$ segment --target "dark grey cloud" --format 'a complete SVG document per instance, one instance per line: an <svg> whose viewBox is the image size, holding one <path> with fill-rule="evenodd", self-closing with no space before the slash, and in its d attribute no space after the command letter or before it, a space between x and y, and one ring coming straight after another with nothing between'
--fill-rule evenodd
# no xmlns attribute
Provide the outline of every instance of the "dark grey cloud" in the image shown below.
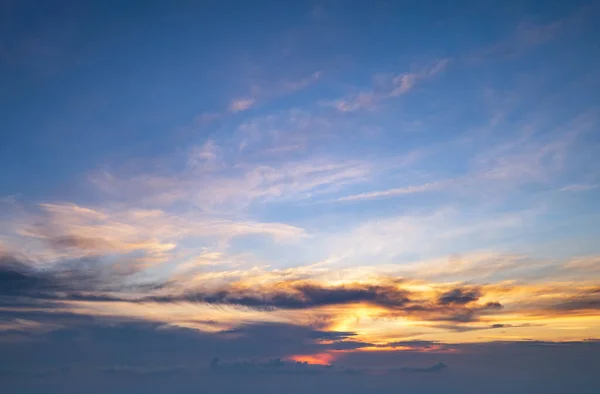
<svg viewBox="0 0 600 394"><path fill-rule="evenodd" d="M465 305L476 301L480 298L482 293L479 288L456 288L451 290L440 295L438 299L439 304L444 305Z"/></svg>
<svg viewBox="0 0 600 394"><path fill-rule="evenodd" d="M385 346L394 347L407 347L415 349L429 349L435 346L440 346L441 344L435 341L419 340L408 340L406 341L399 341L387 343Z"/></svg>
<svg viewBox="0 0 600 394"><path fill-rule="evenodd" d="M509 324L497 323L490 325L479 325L475 326L471 325L455 324L441 324L435 325L435 327L446 330L449 330L457 332L461 332L474 331L496 329L508 328L525 327L541 327L546 325L544 324L533 324L529 323L517 324Z"/></svg>
<svg viewBox="0 0 600 394"><path fill-rule="evenodd" d="M38 274L28 266L12 256L4 255L0 255L0 296L10 296L33 295L38 292L43 291L53 291L57 289L56 283L50 278L43 274Z"/></svg>
<svg viewBox="0 0 600 394"><path fill-rule="evenodd" d="M357 335L355 332L341 331L328 331L314 330L310 335L312 339L323 340L341 340L350 338Z"/></svg>
<svg viewBox="0 0 600 394"><path fill-rule="evenodd" d="M52 301L62 301L71 300L108 302L128 301L134 298L127 299L123 295L124 293L157 288L161 285L143 285L137 286L125 285L126 275L113 270L111 266L96 259L80 259L62 262L47 268L35 268L34 264L7 254L0 254L0 304L16 306L20 304L29 306L36 305L42 305L53 306Z"/></svg>
<svg viewBox="0 0 600 394"><path fill-rule="evenodd" d="M552 306L552 309L559 311L596 311L600 310L600 287L592 290L584 292L574 297L569 298L558 303Z"/></svg>
<svg viewBox="0 0 600 394"><path fill-rule="evenodd" d="M148 300L156 302L196 302L212 304L227 304L259 309L302 309L323 306L364 302L392 308L399 308L410 302L409 292L393 286L375 285L362 285L358 284L333 287L314 284L297 284L284 291L280 290L249 290L225 289L213 292L203 292L199 291L180 295L157 297L148 297Z"/></svg>
<svg viewBox="0 0 600 394"><path fill-rule="evenodd" d="M503 307L503 305L501 303L497 302L489 302L485 304L484 309L492 309L490 310L497 309L502 309Z"/></svg>
<svg viewBox="0 0 600 394"><path fill-rule="evenodd" d="M432 300L424 299L419 295L395 285L368 285L356 283L339 286L330 286L314 283L292 283L294 282L271 288L253 288L249 289L225 288L214 291L194 291L182 294L148 297L142 300L161 303L182 302L191 302L213 304L233 305L260 310L293 309L306 309L323 306L356 303L364 303L384 307L389 310L390 316L405 316L414 315L427 320L439 320L463 323L475 321L486 311L503 308L499 302L492 302L482 305L476 303L482 294L482 289L470 287L462 288L458 287Z"/></svg>
<svg viewBox="0 0 600 394"><path fill-rule="evenodd" d="M353 350L368 347L374 347L375 345L371 343L358 341L337 341L328 345L327 348L333 350Z"/></svg>

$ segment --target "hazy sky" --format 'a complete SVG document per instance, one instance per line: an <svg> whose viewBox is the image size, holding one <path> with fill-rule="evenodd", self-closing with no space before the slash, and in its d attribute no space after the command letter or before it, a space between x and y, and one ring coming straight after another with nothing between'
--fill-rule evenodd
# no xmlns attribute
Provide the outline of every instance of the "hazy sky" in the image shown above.
<svg viewBox="0 0 600 394"><path fill-rule="evenodd" d="M279 393L283 392L418 393L597 393L600 345L600 64L600 5L594 1L65 1L0 1L0 391L10 393Z"/></svg>

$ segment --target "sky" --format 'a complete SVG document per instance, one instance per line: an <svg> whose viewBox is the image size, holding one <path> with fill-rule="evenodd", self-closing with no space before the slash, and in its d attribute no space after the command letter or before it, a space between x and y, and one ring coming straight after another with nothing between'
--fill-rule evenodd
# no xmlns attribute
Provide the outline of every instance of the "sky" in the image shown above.
<svg viewBox="0 0 600 394"><path fill-rule="evenodd" d="M201 393L330 393L597 393L600 343L600 49L600 3L593 1L194 1L5 1L0 6L0 391L10 393Z"/></svg>

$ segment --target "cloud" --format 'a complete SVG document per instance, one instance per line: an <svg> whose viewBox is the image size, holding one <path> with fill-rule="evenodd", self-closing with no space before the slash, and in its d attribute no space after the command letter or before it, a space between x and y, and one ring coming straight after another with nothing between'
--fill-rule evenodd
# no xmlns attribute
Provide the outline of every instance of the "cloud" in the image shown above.
<svg viewBox="0 0 600 394"><path fill-rule="evenodd" d="M256 100L252 98L240 98L232 101L230 103L228 108L230 112L236 113L239 112L244 111L250 108L255 104Z"/></svg>
<svg viewBox="0 0 600 394"><path fill-rule="evenodd" d="M253 81L251 85L249 96L234 99L229 104L228 111L232 113L236 113L248 110L259 102L262 102L279 97L288 95L306 88L321 78L323 74L321 71L316 71L309 75L295 80L281 80L273 82L271 76L267 82L261 82Z"/></svg>
<svg viewBox="0 0 600 394"><path fill-rule="evenodd" d="M600 311L600 287L594 289L586 291L572 297L567 298L552 306L552 308L562 311Z"/></svg>
<svg viewBox="0 0 600 394"><path fill-rule="evenodd" d="M513 31L505 37L497 42L479 51L471 56L472 60L480 61L488 58L507 57L511 57L521 55L531 48L548 43L570 28L580 25L582 21L582 9L546 23L534 23L527 21L520 22Z"/></svg>
<svg viewBox="0 0 600 394"><path fill-rule="evenodd" d="M53 262L72 259L99 258L110 258L116 264L120 264L124 272L129 270L133 272L168 261L182 261L185 256L188 260L207 251L201 247L207 247L219 242L223 245L235 238L247 235L270 236L274 241L293 240L306 236L304 230L294 226L278 223L268 223L245 220L223 219L194 210L175 213L170 213L157 209L146 209L103 207L85 207L74 204L54 203L40 205L38 210L31 209L13 218L15 236L7 246L16 249L17 240L29 242L30 246L27 252L27 259L39 262ZM190 239L196 239L196 246L203 251L188 247L184 248L179 245Z"/></svg>
<svg viewBox="0 0 600 394"><path fill-rule="evenodd" d="M391 316L403 316L422 320L467 322L476 321L480 315L502 307L498 302L475 303L483 292L472 288L457 288L447 291L437 298L432 298L434 294L417 292L403 288L400 282L392 280L378 284L356 283L335 286L312 281L277 281L270 284L254 285L250 282L235 282L228 285L215 284L211 290L196 290L197 285L187 284L183 281L173 281L166 283L135 284L111 265L94 262L90 264L62 264L51 270L40 270L6 257L0 273L2 285L1 301L11 303L17 297L34 305L43 302L53 302L47 306L56 308L68 301L91 303L118 303L124 308L141 304L169 304L174 305L182 303L216 305L227 305L249 308L256 311L273 312L279 310L310 310L356 304L364 304L378 307ZM356 333L344 331L319 331L310 332L310 338L323 341L334 341L334 349L366 347L370 345L363 341L349 341ZM143 291L154 294L142 296Z"/></svg>
<svg viewBox="0 0 600 394"><path fill-rule="evenodd" d="M456 288L458 289L453 289L440 295L438 302L443 305L464 305L478 300L481 296L481 290L478 288L467 289L463 288Z"/></svg>
<svg viewBox="0 0 600 394"><path fill-rule="evenodd" d="M429 67L423 68L416 72L410 72L399 74L388 80L384 80L381 86L360 92L346 98L333 101L325 104L335 108L341 112L351 112L368 109L383 101L406 94L416 86L419 82L433 77L445 69L450 59L441 59Z"/></svg>
<svg viewBox="0 0 600 394"><path fill-rule="evenodd" d="M256 116L247 119L236 127L233 144L238 151L251 158L268 161L278 154L287 153L299 154L307 149L313 144L333 140L336 134L336 122L331 118L311 111L295 108L280 111L266 115Z"/></svg>
<svg viewBox="0 0 600 394"><path fill-rule="evenodd" d="M43 330L32 329L31 323L18 332L8 331L1 335L19 335L19 341L35 341L41 360L64 365L65 361L78 359L80 354L99 354L98 364L109 365L116 360L127 368L115 368L111 373L148 376L161 373L164 367L197 363L199 357L207 361L215 355L228 359L267 360L280 357L285 366L280 373L309 373L310 366L301 371L294 370L305 366L285 361L287 357L316 354L331 353L334 359L348 352L367 352L371 349L388 353L390 347L400 352L426 352L453 354L450 349L466 349L461 345L448 345L442 342L422 339L373 342L362 331L331 330L340 315L339 307L359 303L383 307L375 321L380 326L393 317L402 317L403 324L413 319L418 323L432 322L437 333L448 328L435 325L436 321L457 321L462 327L471 328L470 323L484 318L478 327L511 329L526 328L525 324L486 323L487 312L496 313L500 303L488 300L498 294L494 286L474 286L439 285L429 290L408 280L372 285L359 283L336 286L303 281L277 282L270 286L255 286L244 289L239 283L204 294L197 302L210 302L222 309L228 303L258 308L268 313L292 311L325 309L325 317L329 312L329 320L317 325L269 323L248 324L244 317L234 321L234 328L210 333L178 328L165 323L121 323L136 317L118 308L105 289L119 289L107 276L88 280L89 271L83 266L73 265L56 270L35 270L14 258L6 257L0 276L1 299L17 297L52 302L43 314L31 312L31 304L21 312L15 302L9 315L45 325ZM182 302L193 300L175 295L170 299L152 300L148 297L136 298L117 300L121 304L130 304L134 307L157 303L149 307L153 315L140 318L165 319L159 315L160 304L167 303L167 309L178 308ZM64 309L73 301L96 304L87 312L91 318L102 304L109 303L111 318L97 316L93 325L81 315L64 316ZM383 370L361 369L359 374L381 374L438 372L444 368L435 364L430 367L396 367ZM234 373L228 366L235 364L235 371L263 373L263 369L274 367L262 361L237 363L223 362L221 372ZM556 312L571 312L575 306L566 304L576 298L563 295L564 305L554 303ZM65 353L57 351L58 347L67 347L75 341L78 348ZM161 292L174 290L168 285L148 291ZM534 309L535 318L539 322L541 309ZM552 292L541 288L537 290L555 298ZM363 308L355 305L348 308L348 313ZM593 296L598 290L591 289L583 295ZM141 361L135 357L144 357L144 365L136 366ZM369 327L364 320L357 327ZM190 369L177 367L182 374ZM334 369L335 373L343 373L344 368ZM521 310L517 307L510 309L510 313ZM221 315L231 317L231 311ZM127 286L118 290L127 292ZM300 314L292 314L293 320Z"/></svg>
<svg viewBox="0 0 600 394"><path fill-rule="evenodd" d="M187 162L188 169L192 171L200 169L209 172L220 169L223 164L222 151L220 147L214 140L208 139L203 145L191 147Z"/></svg>
<svg viewBox="0 0 600 394"><path fill-rule="evenodd" d="M317 82L323 75L323 71L315 71L310 74L293 78L276 79L272 74L263 79L256 79L251 82L250 95L257 98L262 101L269 100L284 96L289 95L304 89Z"/></svg>
<svg viewBox="0 0 600 394"><path fill-rule="evenodd" d="M19 296L46 289L53 289L54 285L52 281L44 277L36 277L27 266L11 256L0 255L0 295L5 296Z"/></svg>
<svg viewBox="0 0 600 394"><path fill-rule="evenodd" d="M109 252L115 250L115 245L109 241L102 238L81 237L71 234L69 235L60 235L55 237L49 236L46 238L46 242L53 248L59 250L63 250L74 249L83 251L98 252Z"/></svg>
<svg viewBox="0 0 600 394"><path fill-rule="evenodd" d="M415 349L428 349L436 347L441 344L435 341L419 340L410 340L406 341L399 341L387 343L382 346L387 347L405 347Z"/></svg>
<svg viewBox="0 0 600 394"><path fill-rule="evenodd" d="M178 296L154 297L148 299L157 302L176 302L180 301L197 302L213 304L229 304L261 309L277 308L286 309L301 309L332 305L340 305L352 303L367 302L376 305L395 307L401 307L410 301L407 297L409 293L394 286L368 285L354 285L331 287L308 283L292 284L284 291L266 289L261 293L258 288L248 289L225 289L210 293L194 292Z"/></svg>
<svg viewBox="0 0 600 394"><path fill-rule="evenodd" d="M448 207L429 213L408 213L403 215L374 218L333 234L328 234L323 241L330 257L346 264L364 265L364 260L376 258L380 264L392 264L403 260L403 256L414 254L426 257L434 245L436 251L443 251L440 253L455 252L458 244L468 247L477 247L503 235L508 228L516 231L524 226L528 217L535 216L536 212L526 212L477 216L478 215L466 215L463 211ZM421 274L427 274L426 270L420 270ZM406 265L405 271L411 267Z"/></svg>
<svg viewBox="0 0 600 394"><path fill-rule="evenodd" d="M310 334L311 338L318 340L325 340L334 341L347 339L357 335L355 332L326 331L315 330Z"/></svg>
<svg viewBox="0 0 600 394"><path fill-rule="evenodd" d="M32 306L38 305L44 307L58 307L57 302L72 300L99 302L118 302L125 301L124 292L135 289L136 286L126 287L126 276L109 265L102 266L98 261L82 260L65 262L51 269L34 268L32 262L24 262L12 256L6 255L0 255L0 304L19 306L19 302L25 302ZM111 296L108 292L123 292L118 296Z"/></svg>
<svg viewBox="0 0 600 394"><path fill-rule="evenodd" d="M589 273L600 272L600 256L594 255L587 256L575 257L571 259L565 264L563 268L567 271L571 271Z"/></svg>
<svg viewBox="0 0 600 394"><path fill-rule="evenodd" d="M489 328L524 329L535 320L538 324L563 316L586 316L598 309L598 288L593 286L576 290L566 284L528 285L463 285L436 283L397 277L364 277L359 281L344 280L344 271L335 274L336 282L329 282L327 271L317 275L309 269L296 272L259 270L241 271L232 276L219 275L212 278L206 275L175 275L166 282L132 272L124 274L117 265L100 259L64 261L42 269L38 264L5 254L0 269L0 304L11 307L11 316L36 321L31 308L49 314L66 312L94 316L110 316L116 319L147 319L212 331L226 328L231 335L240 333L231 329L242 322L296 322L310 326L316 321L322 322L318 328L302 335L324 345L324 349L340 351L381 346L397 346L416 347L402 341L378 341L354 328L376 326L380 321L401 319L411 326L425 324L425 330L442 330L453 334ZM193 310L200 311L210 323L188 318ZM355 311L362 311L362 324L352 317ZM522 321L511 320L516 312ZM441 325L437 322L449 322L454 324Z"/></svg>
<svg viewBox="0 0 600 394"><path fill-rule="evenodd" d="M194 149L187 161L187 170L176 174L167 175L149 174L119 177L106 173L93 178L94 183L112 196L127 200L140 200L147 205L168 208L178 203L192 205L206 212L220 214L247 209L251 204L308 199L316 195L333 193L346 185L363 182L371 171L372 164L358 160L334 160L327 157L298 160L288 160L284 163L251 163L245 161L230 163L227 157L218 156L220 149L205 145L198 149Z"/></svg>
<svg viewBox="0 0 600 394"><path fill-rule="evenodd" d="M440 190L445 184L445 182L435 182L414 186L410 186L399 188L395 188L382 191L378 191L355 194L338 198L338 201L352 201L387 198L426 192Z"/></svg>
<svg viewBox="0 0 600 394"><path fill-rule="evenodd" d="M349 351L364 348L369 348L376 347L372 343L366 342L354 341L348 340L343 341L337 341L332 343L328 345L328 348L335 351Z"/></svg>
<svg viewBox="0 0 600 394"><path fill-rule="evenodd" d="M568 192L586 191L595 189L597 185L592 183L557 186L557 181L570 170L572 154L580 141L580 137L593 129L597 115L592 111L578 116L556 127L550 132L528 128L522 128L514 135L500 143L489 145L481 140L478 150L468 158L466 171L448 176L429 176L430 181L419 184L413 184L381 190L369 191L339 197L336 201L349 201L358 202L427 193L444 192L444 197L452 196L459 197L457 201L484 197L489 198L504 199L522 191L522 187L534 184L547 185L553 184L559 191ZM397 182L397 178L385 179L386 183Z"/></svg>
<svg viewBox="0 0 600 394"><path fill-rule="evenodd" d="M282 81L281 86L275 89L280 94L287 94L303 89L319 80L323 76L323 72L317 71L308 76L295 81Z"/></svg>
<svg viewBox="0 0 600 394"><path fill-rule="evenodd" d="M253 310L271 312L286 310L315 310L324 309L326 314L327 307L362 304L380 308L380 315L391 317L403 317L425 321L447 321L466 323L477 321L479 317L492 311L502 309L502 305L497 300L479 304L474 294L482 294L480 290L455 288L436 299L433 293L412 291L395 284L384 284L352 283L335 286L309 281L280 281L267 285L258 285L241 281L224 287L218 287L210 291L190 290L182 293L164 288L165 294L149 296L140 300L144 302L167 303L178 303L183 302L216 305L228 305L249 308ZM338 346L364 347L368 344L356 342Z"/></svg>
<svg viewBox="0 0 600 394"><path fill-rule="evenodd" d="M164 219L164 215L159 212L151 212L133 211L116 213L84 207L73 204L40 204L41 213L33 213L16 218L17 233L23 238L29 239L36 247L31 249L30 254L33 259L47 261L66 259L77 259L114 254L132 254L139 253L140 264L144 259L148 262L165 260L166 256L177 246L172 242L158 239L157 234L151 235L143 233L143 229L133 224L149 220L154 221ZM148 213L148 217L141 217Z"/></svg>
<svg viewBox="0 0 600 394"><path fill-rule="evenodd" d="M597 189L600 185L596 184L572 184L561 188L560 191L567 192L580 192L592 190Z"/></svg>

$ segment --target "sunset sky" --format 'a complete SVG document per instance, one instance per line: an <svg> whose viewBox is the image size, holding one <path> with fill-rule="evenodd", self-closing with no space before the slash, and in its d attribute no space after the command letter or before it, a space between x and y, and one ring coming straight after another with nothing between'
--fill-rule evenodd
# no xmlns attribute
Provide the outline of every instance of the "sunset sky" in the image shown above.
<svg viewBox="0 0 600 394"><path fill-rule="evenodd" d="M448 393L599 393L600 311L600 8L595 1L139 1L57 1L1 1L0 17L0 393L230 393L332 392Z"/></svg>

